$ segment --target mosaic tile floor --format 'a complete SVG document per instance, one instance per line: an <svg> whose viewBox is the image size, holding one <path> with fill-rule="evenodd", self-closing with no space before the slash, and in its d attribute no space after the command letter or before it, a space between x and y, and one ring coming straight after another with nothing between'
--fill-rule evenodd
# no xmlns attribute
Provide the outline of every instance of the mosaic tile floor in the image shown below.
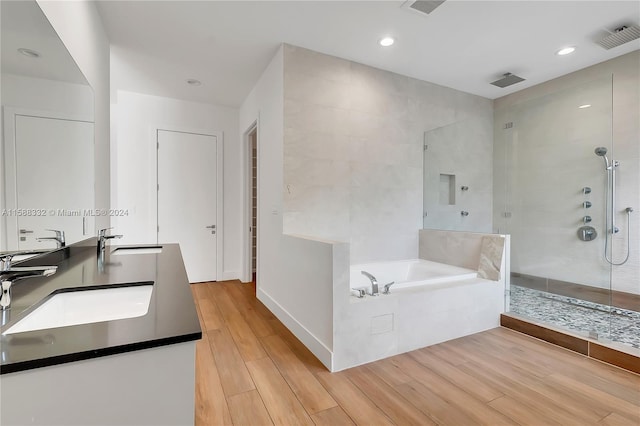
<svg viewBox="0 0 640 426"><path fill-rule="evenodd" d="M543 322L587 336L603 341L612 341L621 343L640 349L640 312L631 311L569 297L518 286L512 284L510 295L510 311L527 317L533 320Z"/></svg>

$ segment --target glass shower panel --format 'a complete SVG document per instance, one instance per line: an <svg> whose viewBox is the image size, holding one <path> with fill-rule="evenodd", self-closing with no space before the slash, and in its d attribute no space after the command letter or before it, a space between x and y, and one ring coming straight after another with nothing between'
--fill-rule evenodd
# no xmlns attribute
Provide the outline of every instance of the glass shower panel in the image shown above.
<svg viewBox="0 0 640 426"><path fill-rule="evenodd" d="M596 146L612 151L612 80L609 76L534 99L525 100L496 112L494 159L494 225L497 232L511 234L511 284L508 305L510 311L531 319L595 338L608 339L612 330L611 303L611 266L604 258L604 248L607 231L605 221L607 172L602 158L594 153Z"/></svg>

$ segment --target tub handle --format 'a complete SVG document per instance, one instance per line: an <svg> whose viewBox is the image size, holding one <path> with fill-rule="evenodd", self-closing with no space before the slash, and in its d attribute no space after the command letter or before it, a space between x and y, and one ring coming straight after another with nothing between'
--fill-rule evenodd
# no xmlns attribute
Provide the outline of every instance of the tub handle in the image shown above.
<svg viewBox="0 0 640 426"><path fill-rule="evenodd" d="M356 293L356 297L360 298L364 298L364 297L366 294L366 289L364 288L352 288L351 291Z"/></svg>
<svg viewBox="0 0 640 426"><path fill-rule="evenodd" d="M384 284L383 289L383 294L390 294L390 288L395 282L391 281L393 282L387 283L389 284Z"/></svg>

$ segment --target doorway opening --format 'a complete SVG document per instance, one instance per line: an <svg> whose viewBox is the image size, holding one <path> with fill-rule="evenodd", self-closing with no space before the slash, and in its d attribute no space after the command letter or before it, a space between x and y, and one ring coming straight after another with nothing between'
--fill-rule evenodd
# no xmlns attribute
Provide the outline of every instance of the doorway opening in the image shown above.
<svg viewBox="0 0 640 426"><path fill-rule="evenodd" d="M245 225L246 233L245 244L246 248L245 255L245 263L244 282L252 282L255 288L257 288L258 252L258 164L258 132L257 123L255 123L245 132L246 171L245 180L246 184L245 195L246 193L245 206Z"/></svg>

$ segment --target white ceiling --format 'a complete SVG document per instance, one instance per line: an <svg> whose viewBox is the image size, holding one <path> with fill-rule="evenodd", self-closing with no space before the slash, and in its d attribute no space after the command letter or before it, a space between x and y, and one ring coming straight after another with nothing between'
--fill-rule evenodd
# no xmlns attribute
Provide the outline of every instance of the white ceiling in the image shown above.
<svg viewBox="0 0 640 426"><path fill-rule="evenodd" d="M1 56L0 60L2 73L12 74L79 84L88 84L83 75L35 1L0 1L1 13L0 32L1 46ZM18 52L19 47L34 50L41 54L40 58L30 58L23 55Z"/></svg>
<svg viewBox="0 0 640 426"><path fill-rule="evenodd" d="M473 1L449 0L429 15L422 15L402 7L403 1L101 1L97 5L112 43L112 79L115 88L197 101L234 106L240 105L282 42L292 44L493 99L635 50L640 48L639 39L608 51L593 42L622 24L640 24L640 1ZM525 78L524 82L502 89L489 85L507 71ZM376 41L388 33L398 40L392 48L381 48ZM556 51L568 44L578 47L574 54L562 57L554 55ZM201 79L203 86L190 87L185 82L189 78Z"/></svg>

